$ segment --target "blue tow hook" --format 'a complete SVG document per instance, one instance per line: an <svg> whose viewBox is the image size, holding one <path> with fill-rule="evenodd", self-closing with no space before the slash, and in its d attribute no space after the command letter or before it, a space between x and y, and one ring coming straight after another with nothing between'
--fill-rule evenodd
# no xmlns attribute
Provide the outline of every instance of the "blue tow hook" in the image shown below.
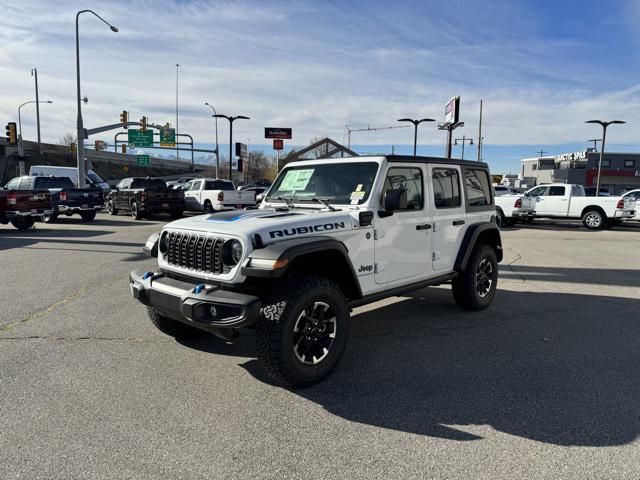
<svg viewBox="0 0 640 480"><path fill-rule="evenodd" d="M196 286L193 291L194 294L198 294L201 293L202 289L203 291L205 287L205 284L200 284Z"/></svg>
<svg viewBox="0 0 640 480"><path fill-rule="evenodd" d="M148 279L149 277L153 276L153 272L147 271L149 272L145 272L142 278L144 280Z"/></svg>

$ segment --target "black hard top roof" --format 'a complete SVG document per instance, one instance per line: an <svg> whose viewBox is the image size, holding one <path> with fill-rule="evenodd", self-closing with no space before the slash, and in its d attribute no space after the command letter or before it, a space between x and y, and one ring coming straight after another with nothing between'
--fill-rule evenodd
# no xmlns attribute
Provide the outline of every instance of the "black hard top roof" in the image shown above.
<svg viewBox="0 0 640 480"><path fill-rule="evenodd" d="M457 159L451 159L439 157L421 156L399 155L386 155L387 160L390 162L417 163L436 163L441 164L462 165L472 167L477 167L488 168L487 163L474 161Z"/></svg>

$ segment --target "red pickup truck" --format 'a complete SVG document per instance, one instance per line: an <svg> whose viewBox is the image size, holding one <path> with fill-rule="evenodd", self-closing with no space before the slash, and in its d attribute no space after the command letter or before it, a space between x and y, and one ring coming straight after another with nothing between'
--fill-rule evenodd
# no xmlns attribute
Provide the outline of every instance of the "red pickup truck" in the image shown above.
<svg viewBox="0 0 640 480"><path fill-rule="evenodd" d="M22 190L0 190L0 224L6 224L11 222L14 227L23 230L30 228L34 223L36 218L40 218L53 214L53 208L50 191L46 190L36 190L32 191Z"/></svg>

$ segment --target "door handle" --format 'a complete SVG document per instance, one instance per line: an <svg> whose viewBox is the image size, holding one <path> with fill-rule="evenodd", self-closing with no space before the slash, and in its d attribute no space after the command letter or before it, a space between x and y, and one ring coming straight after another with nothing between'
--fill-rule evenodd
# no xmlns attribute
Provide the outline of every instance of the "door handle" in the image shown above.
<svg viewBox="0 0 640 480"><path fill-rule="evenodd" d="M455 226L460 226L465 224L465 220L455 220L451 223Z"/></svg>
<svg viewBox="0 0 640 480"><path fill-rule="evenodd" d="M432 226L431 224L419 224L417 225L416 226L416 230L429 230L433 227Z"/></svg>

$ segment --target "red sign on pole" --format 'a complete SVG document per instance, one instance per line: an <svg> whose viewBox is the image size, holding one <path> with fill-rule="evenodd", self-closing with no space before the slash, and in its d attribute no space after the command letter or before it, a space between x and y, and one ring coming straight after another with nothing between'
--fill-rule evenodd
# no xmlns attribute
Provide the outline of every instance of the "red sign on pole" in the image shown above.
<svg viewBox="0 0 640 480"><path fill-rule="evenodd" d="M273 142L273 149L276 150L283 150L284 142L282 139L274 139Z"/></svg>

